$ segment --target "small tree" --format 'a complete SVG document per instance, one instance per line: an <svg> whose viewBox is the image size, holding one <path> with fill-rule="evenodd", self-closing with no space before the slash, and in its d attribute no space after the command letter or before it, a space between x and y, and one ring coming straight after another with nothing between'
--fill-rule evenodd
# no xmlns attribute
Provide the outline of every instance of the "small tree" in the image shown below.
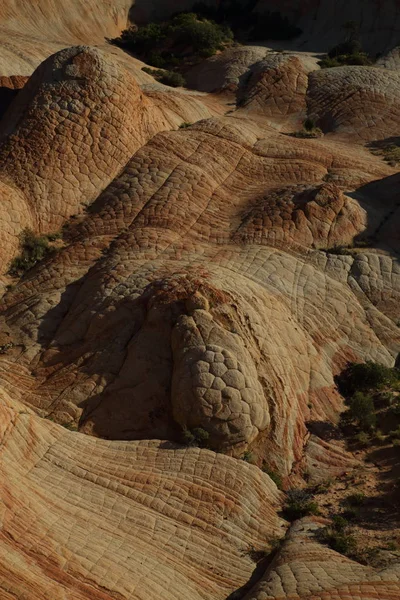
<svg viewBox="0 0 400 600"><path fill-rule="evenodd" d="M352 420L356 422L359 427L364 431L372 430L376 424L376 419L374 402L372 396L359 391L355 393L349 401L349 414Z"/></svg>

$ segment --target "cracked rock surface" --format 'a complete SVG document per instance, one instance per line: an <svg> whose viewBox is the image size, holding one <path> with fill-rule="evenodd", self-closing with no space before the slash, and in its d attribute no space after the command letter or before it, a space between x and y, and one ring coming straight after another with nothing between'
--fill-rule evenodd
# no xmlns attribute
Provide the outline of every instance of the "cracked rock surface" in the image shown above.
<svg viewBox="0 0 400 600"><path fill-rule="evenodd" d="M0 8L0 88L4 91L0 125L0 598L7 600L335 600L396 600L400 595L398 567L378 571L350 560L321 545L314 534L323 524L321 519L301 521L289 528L278 514L285 498L262 468L279 473L287 489L301 480L305 469L315 481L338 476L356 463L341 443L317 436L318 425L336 425L345 406L334 379L349 362L372 360L393 367L400 349L399 170L371 152L368 144L389 139L400 126L398 53L394 50L372 67L317 68L315 55L294 50L279 52L260 46L235 47L203 62L188 73L192 90L165 88L141 71L142 63L103 42L123 29L131 3L71 0L55 11L53 0L40 0L41 12L28 2L23 17L17 3L7 0ZM21 254L25 230L50 238L50 252L20 276L10 275L10 262ZM323 133L315 138L304 137L303 123L310 116ZM281 541L275 555L256 569L254 553L269 554L277 538ZM137 2L133 10L143 18L160 4ZM203 435L203 448L182 445L189 436ZM294 1L286 9L305 15ZM312 10L327 4L315 1Z"/></svg>

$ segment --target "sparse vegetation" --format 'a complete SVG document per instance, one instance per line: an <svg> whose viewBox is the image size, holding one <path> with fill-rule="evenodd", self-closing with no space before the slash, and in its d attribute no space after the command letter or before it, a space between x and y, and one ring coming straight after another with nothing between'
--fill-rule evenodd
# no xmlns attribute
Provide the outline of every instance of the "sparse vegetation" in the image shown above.
<svg viewBox="0 0 400 600"><path fill-rule="evenodd" d="M282 479L278 472L272 469L264 462L262 467L262 471L268 475L276 485L278 489L282 489L282 485L283 485Z"/></svg>
<svg viewBox="0 0 400 600"><path fill-rule="evenodd" d="M341 393L348 397L359 391L368 392L376 392L382 390L386 387L392 386L399 378L399 372L395 369L372 361L368 361L364 363L353 363L342 373L338 381Z"/></svg>
<svg viewBox="0 0 400 600"><path fill-rule="evenodd" d="M10 342L2 345L0 345L0 355L8 354L6 353L13 348L14 348L14 343Z"/></svg>
<svg viewBox="0 0 400 600"><path fill-rule="evenodd" d="M21 251L20 255L16 257L11 261L8 273L14 276L20 276L33 267L47 256L55 251L55 248L49 244L49 242L59 238L58 234L53 234L45 236L39 236L29 229L25 229L20 236Z"/></svg>
<svg viewBox="0 0 400 600"><path fill-rule="evenodd" d="M375 405L371 395L358 391L348 400L349 410L348 408L347 414L348 418L353 422L364 432L372 430L376 425Z"/></svg>
<svg viewBox="0 0 400 600"><path fill-rule="evenodd" d="M63 423L62 426L66 429L70 431L78 432L78 428L76 424L74 423Z"/></svg>
<svg viewBox="0 0 400 600"><path fill-rule="evenodd" d="M256 462L256 458L254 454L249 450L246 450L243 454L241 458L242 460L251 464L253 464Z"/></svg>
<svg viewBox="0 0 400 600"><path fill-rule="evenodd" d="M344 501L344 504L349 506L352 507L357 507L362 506L365 502L365 494L362 492L355 492L346 497Z"/></svg>
<svg viewBox="0 0 400 600"><path fill-rule="evenodd" d="M189 127L193 124L189 122L184 122L179 125L179 129L184 129Z"/></svg>
<svg viewBox="0 0 400 600"><path fill-rule="evenodd" d="M152 69L147 67L143 67L142 70L148 74L152 76L158 81L163 84L172 87L183 87L186 85L186 81L184 77L179 72L169 71L161 69Z"/></svg>
<svg viewBox="0 0 400 600"><path fill-rule="evenodd" d="M381 445L397 439L396 433L398 430L400 438L400 423L397 430L388 430L389 426L393 423L393 419L400 419L400 403L398 393L400 374L397 368L390 368L378 363L369 362L358 364L352 364L342 373L337 382L340 392L344 395L348 409L342 415L342 428L353 427L353 441L363 449L373 443Z"/></svg>
<svg viewBox="0 0 400 600"><path fill-rule="evenodd" d="M400 162L400 138L390 138L390 139L378 142L372 142L368 145L372 153L376 155L380 156L391 166L396 167Z"/></svg>
<svg viewBox="0 0 400 600"><path fill-rule="evenodd" d="M201 427L197 427L192 429L184 428L182 432L182 443L187 446L196 447L200 447L204 448L208 447L209 439L209 433Z"/></svg>
<svg viewBox="0 0 400 600"><path fill-rule="evenodd" d="M177 69L184 64L189 64L201 57L209 57L233 42L233 34L229 26L217 23L199 14L193 13L179 13L168 21L157 23L150 23L139 27L133 26L123 31L120 37L112 40L112 43L139 56L143 60L158 69L165 69L169 80L175 81L171 73L178 75Z"/></svg>
<svg viewBox="0 0 400 600"><path fill-rule="evenodd" d="M307 117L303 124L303 128L293 133L289 134L292 137L307 139L313 139L321 137L324 135L321 129L317 125L317 120L312 117Z"/></svg>
<svg viewBox="0 0 400 600"><path fill-rule="evenodd" d="M291 489L286 494L286 501L282 511L282 516L287 520L291 522L309 515L318 515L320 511L317 503L313 499L311 494L305 490L297 489Z"/></svg>
<svg viewBox="0 0 400 600"><path fill-rule="evenodd" d="M350 21L344 24L344 29L346 32L345 40L332 48L328 53L318 64L323 68L330 68L339 67L345 65L351 65L368 66L373 64L371 57L363 50L362 45L359 39L359 28L357 23L353 21Z"/></svg>
<svg viewBox="0 0 400 600"><path fill-rule="evenodd" d="M319 540L324 543L337 552L346 556L351 557L355 555L357 548L357 543L355 538L351 532L347 520L341 516L335 516L332 520L332 524L324 528L319 534Z"/></svg>

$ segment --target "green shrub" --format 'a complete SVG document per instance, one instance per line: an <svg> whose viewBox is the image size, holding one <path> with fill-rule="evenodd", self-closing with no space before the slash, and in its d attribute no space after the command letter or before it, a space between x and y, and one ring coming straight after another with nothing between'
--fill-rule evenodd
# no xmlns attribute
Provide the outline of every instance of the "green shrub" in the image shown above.
<svg viewBox="0 0 400 600"><path fill-rule="evenodd" d="M351 506L353 507L347 507L343 510L342 515L347 521L355 521L359 518L360 514L358 508Z"/></svg>
<svg viewBox="0 0 400 600"><path fill-rule="evenodd" d="M377 430L375 433L374 437L376 441L376 442L381 444L385 442L387 438L387 437L381 430Z"/></svg>
<svg viewBox="0 0 400 600"><path fill-rule="evenodd" d="M354 556L357 549L357 544L355 538L350 533L347 520L341 515L337 515L332 518L332 524L326 527L321 531L319 533L319 538L321 542L327 544L332 549L341 554L348 556Z"/></svg>
<svg viewBox="0 0 400 600"><path fill-rule="evenodd" d="M372 61L369 55L363 51L358 35L359 30L357 22L350 21L343 26L347 33L344 41L334 46L328 53L318 64L323 68L331 68L346 65L356 65L367 66L372 64Z"/></svg>
<svg viewBox="0 0 400 600"><path fill-rule="evenodd" d="M374 402L372 396L359 391L354 394L348 402L349 406L348 414L351 420L357 424L363 431L368 431L375 427L376 423L376 419Z"/></svg>
<svg viewBox="0 0 400 600"><path fill-rule="evenodd" d="M177 66L185 59L196 56L211 56L217 51L233 41L233 33L229 27L201 17L194 13L181 13L174 16L171 20L137 27L132 27L123 31L120 37L110 41L114 44L141 56L145 61L157 68L171 68Z"/></svg>
<svg viewBox="0 0 400 600"><path fill-rule="evenodd" d="M369 444L371 440L370 435L364 431L361 431L355 435L355 441L359 443L361 447L367 447Z"/></svg>
<svg viewBox="0 0 400 600"><path fill-rule="evenodd" d="M163 24L155 23L149 23L149 24L139 27L134 26L127 29L122 32L120 37L110 41L118 46L140 54L144 54L149 52L153 52L154 48L165 41L167 37L167 33Z"/></svg>
<svg viewBox="0 0 400 600"><path fill-rule="evenodd" d="M351 507L357 507L362 506L365 502L365 494L362 492L356 492L344 498L344 503L347 505Z"/></svg>
<svg viewBox="0 0 400 600"><path fill-rule="evenodd" d="M400 161L400 146L396 144L390 144L385 148L384 148L382 154L383 152L384 160L387 162L392 166L396 166Z"/></svg>
<svg viewBox="0 0 400 600"><path fill-rule="evenodd" d="M282 511L282 516L287 520L291 522L309 515L316 515L320 514L318 504L313 500L311 495L306 490L297 490L289 490L286 495L286 502Z"/></svg>
<svg viewBox="0 0 400 600"><path fill-rule="evenodd" d="M253 464L255 463L255 457L253 453L249 450L246 450L243 454L241 458L244 461Z"/></svg>
<svg viewBox="0 0 400 600"><path fill-rule="evenodd" d="M208 432L202 428L198 427L193 429L192 432L197 443L200 447L205 447L207 446L209 441L209 437L210 437Z"/></svg>
<svg viewBox="0 0 400 600"><path fill-rule="evenodd" d="M328 53L328 57L332 59L340 56L358 54L362 51L362 47L361 42L357 39L350 39L341 43L340 43L332 48Z"/></svg>
<svg viewBox="0 0 400 600"><path fill-rule="evenodd" d="M276 471L272 469L264 462L262 467L262 471L268 475L276 485L278 489L282 489L283 482L281 476Z"/></svg>
<svg viewBox="0 0 400 600"><path fill-rule="evenodd" d="M369 66L373 64L369 56L365 53L356 53L358 54L340 55L334 58L326 57L318 62L319 66L324 69L338 67L346 65L361 66Z"/></svg>
<svg viewBox="0 0 400 600"><path fill-rule="evenodd" d="M208 447L209 439L209 433L202 428L198 427L192 429L184 428L181 436L183 444L190 447Z"/></svg>
<svg viewBox="0 0 400 600"><path fill-rule="evenodd" d="M398 380L399 376L397 370L372 361L368 361L365 363L353 363L343 372L339 379L339 387L341 392L346 396L350 396L359 391L372 391L376 392L387 386L392 386Z"/></svg>
<svg viewBox="0 0 400 600"><path fill-rule="evenodd" d="M47 256L55 249L49 246L49 236L38 236L32 231L28 229L25 229L20 236L21 249L21 254L13 259L10 264L9 270L9 274L15 276L20 276L30 269Z"/></svg>
<svg viewBox="0 0 400 600"><path fill-rule="evenodd" d="M186 85L186 81L184 77L180 73L171 71L167 71L162 69L152 69L148 67L143 67L141 70L152 76L159 82L172 87L183 87Z"/></svg>
<svg viewBox="0 0 400 600"><path fill-rule="evenodd" d="M179 87L183 87L186 85L186 81L184 77L179 73L171 71L164 71L158 80L165 85L176 88Z"/></svg>
<svg viewBox="0 0 400 600"><path fill-rule="evenodd" d="M290 134L289 135L296 138L309 139L314 139L318 138L323 137L324 134L320 128L315 128L314 130L310 131L303 129Z"/></svg>
<svg viewBox="0 0 400 600"><path fill-rule="evenodd" d="M219 25L213 21L200 19L195 13L183 13L176 16L172 21L169 29L176 44L180 44L192 47L195 53L210 51L215 52L222 47L223 44L233 40L233 34L229 27Z"/></svg>
<svg viewBox="0 0 400 600"><path fill-rule="evenodd" d="M166 61L159 52L152 52L148 54L147 59L147 63L152 66L158 69L162 69L167 65Z"/></svg>
<svg viewBox="0 0 400 600"><path fill-rule="evenodd" d="M336 531L341 532L345 531L348 527L348 522L346 518L345 518L341 515L335 515L332 519L332 521L333 527Z"/></svg>
<svg viewBox="0 0 400 600"><path fill-rule="evenodd" d="M78 428L76 424L74 423L66 423L62 424L62 426L70 431L78 432Z"/></svg>
<svg viewBox="0 0 400 600"><path fill-rule="evenodd" d="M344 532L337 531L333 529L328 528L325 533L324 540L327 545L332 549L337 552L346 556L352 556L355 554L357 547L357 543L355 538L351 534Z"/></svg>
<svg viewBox="0 0 400 600"><path fill-rule="evenodd" d="M179 125L179 129L184 129L189 127L193 124L189 122L184 122Z"/></svg>

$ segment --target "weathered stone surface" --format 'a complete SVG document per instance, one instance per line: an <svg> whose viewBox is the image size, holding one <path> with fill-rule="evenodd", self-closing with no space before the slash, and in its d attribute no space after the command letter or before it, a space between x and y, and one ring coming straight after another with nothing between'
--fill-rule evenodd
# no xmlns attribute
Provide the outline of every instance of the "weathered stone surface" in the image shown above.
<svg viewBox="0 0 400 600"><path fill-rule="evenodd" d="M364 566L347 558L316 542L315 533L327 523L316 518L299 520L291 529L279 553L261 580L250 593L245 596L245 600L272 600L276 599L305 600L355 600L359 598L375 600L393 600L400 594L400 565L383 570L379 570Z"/></svg>
<svg viewBox="0 0 400 600"><path fill-rule="evenodd" d="M248 553L252 546L266 548L272 536L281 534L283 522L276 515L280 494L269 478L256 468L206 450L181 448L157 441L133 442L108 442L68 431L57 425L13 408L2 405L0 409L1 476L0 503L0 594L2 598L59 599L163 598L224 599L232 590L245 584L255 567Z"/></svg>
<svg viewBox="0 0 400 600"><path fill-rule="evenodd" d="M341 445L318 438L309 424L336 424L344 404L333 378L350 361L371 359L392 366L399 351L400 294L398 172L364 146L393 134L399 126L397 70L386 65L317 70L314 54L272 52L260 47L234 48L192 70L193 86L207 91L226 88L222 94L167 90L141 71L141 63L116 49L73 46L50 57L23 86L0 124L0 403L0 589L6 600L153 599L225 599L250 580L254 567L248 550L269 550L271 538L283 529L277 514L282 498L266 474L236 458L243 457L275 470L287 485L300 481L303 468L313 483L341 473L355 464ZM380 573L353 563L318 545L308 532L316 523L296 526L250 599L358 600L364 589L373 599L398 597L397 570ZM62 6L50 37L46 31L54 2L42 0L42 12L30 10L19 22L16 3L7 0L1 7L0 66L5 74L30 74L38 62L64 45L101 41L125 25L129 3L116 2L114 14L104 2L86 2L88 21L77 24L78 0ZM66 226L58 251L18 279L7 275L9 260L19 252L19 235L27 226L40 235ZM184 429L207 431L211 450L177 447ZM326 136L310 140L288 135L302 128L306 115L318 118ZM145 10L157 9L157 3L146 3ZM60 425L79 429L80 433L69 432ZM315 1L310 10L327 5Z"/></svg>

